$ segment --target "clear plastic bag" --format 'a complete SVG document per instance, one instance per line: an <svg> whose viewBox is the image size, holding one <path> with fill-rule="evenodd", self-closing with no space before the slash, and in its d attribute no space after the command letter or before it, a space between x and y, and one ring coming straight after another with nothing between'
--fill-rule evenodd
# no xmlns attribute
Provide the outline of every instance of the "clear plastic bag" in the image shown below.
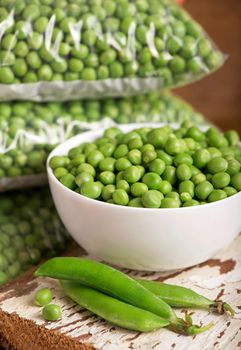
<svg viewBox="0 0 241 350"><path fill-rule="evenodd" d="M33 265L38 264L42 259L57 255L68 247L69 239L66 231L57 214L48 189L45 188L40 191L16 192L6 195L0 194L0 285L3 285L23 272Z"/></svg>
<svg viewBox="0 0 241 350"><path fill-rule="evenodd" d="M0 0L0 99L4 100L25 99L39 101L79 99L77 98L117 97L140 93L146 93L158 89L183 85L190 83L214 71L223 64L224 57L202 29L181 6L170 0L74 0L70 2L65 0Z"/></svg>
<svg viewBox="0 0 241 350"><path fill-rule="evenodd" d="M161 122L180 123L187 121L197 124L207 123L202 116L198 112L194 111L192 107L182 100L169 93L162 93L156 92L145 96L141 95L128 98L76 101L71 101L67 103L50 102L43 104L31 102L14 102L10 104L3 102L0 103L0 192L8 190L34 186L41 186L46 183L45 168L46 159L50 151L57 145L70 137L83 131L118 124L148 122Z"/></svg>

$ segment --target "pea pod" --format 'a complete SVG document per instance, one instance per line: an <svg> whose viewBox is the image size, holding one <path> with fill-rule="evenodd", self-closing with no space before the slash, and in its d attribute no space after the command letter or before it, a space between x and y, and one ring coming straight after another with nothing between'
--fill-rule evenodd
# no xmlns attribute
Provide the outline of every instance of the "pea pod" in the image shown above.
<svg viewBox="0 0 241 350"><path fill-rule="evenodd" d="M111 267L93 260L83 258L65 257L63 258L53 258L44 263L35 273L36 276L40 276L51 277L56 279L76 281L87 286L98 290L104 293L137 307L153 313L160 317L164 318L170 322L169 328L178 333L187 334L195 334L200 332L206 330L206 327L201 328L179 318L168 304L159 298L150 291L141 285L141 284L125 274Z"/></svg>
<svg viewBox="0 0 241 350"><path fill-rule="evenodd" d="M155 281L151 281L142 279L136 279L140 284L159 297L172 307L183 308L198 308L210 311L216 313L221 314L229 312L233 317L234 311L230 305L220 300L216 300L214 301L201 295L190 289L180 286L167 284Z"/></svg>
<svg viewBox="0 0 241 350"><path fill-rule="evenodd" d="M67 296L68 296L74 301L81 306L113 324L128 329L140 332L147 332L154 331L160 328L168 326L170 322L148 311L133 306L102 293L98 291L74 282L66 281L61 281L61 284Z"/></svg>

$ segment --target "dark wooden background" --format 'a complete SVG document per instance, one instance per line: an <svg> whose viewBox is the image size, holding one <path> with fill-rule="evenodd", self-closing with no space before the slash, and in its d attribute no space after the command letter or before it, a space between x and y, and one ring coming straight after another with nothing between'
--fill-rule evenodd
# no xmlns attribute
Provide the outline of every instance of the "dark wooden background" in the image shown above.
<svg viewBox="0 0 241 350"><path fill-rule="evenodd" d="M207 117L224 129L234 128L238 129L241 135L241 0L187 0L184 6L205 29L209 35L213 38L222 51L227 54L227 60L224 66L219 70L208 77L189 86L177 89L175 92L183 97Z"/></svg>

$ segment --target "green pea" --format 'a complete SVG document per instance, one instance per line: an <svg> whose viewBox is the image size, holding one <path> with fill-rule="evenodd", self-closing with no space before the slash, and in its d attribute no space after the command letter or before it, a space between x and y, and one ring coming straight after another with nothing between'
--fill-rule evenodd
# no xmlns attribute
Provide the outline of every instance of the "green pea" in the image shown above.
<svg viewBox="0 0 241 350"><path fill-rule="evenodd" d="M131 194L135 197L141 197L144 193L148 191L148 186L144 183L137 183L139 182L132 184L131 187Z"/></svg>
<svg viewBox="0 0 241 350"><path fill-rule="evenodd" d="M87 163L83 163L79 165L77 169L77 172L78 174L83 172L91 174L94 178L96 174L96 172L95 168L91 165Z"/></svg>
<svg viewBox="0 0 241 350"><path fill-rule="evenodd" d="M205 167L210 160L211 158L210 153L205 149L200 149L196 151L193 156L194 164L197 168L202 169Z"/></svg>
<svg viewBox="0 0 241 350"><path fill-rule="evenodd" d="M115 174L113 172L109 171L104 171L99 174L99 178L100 180L104 185L113 184L115 183Z"/></svg>
<svg viewBox="0 0 241 350"><path fill-rule="evenodd" d="M150 173L147 173L143 176L142 181L149 189L158 190L162 181L161 176L156 173L152 172L148 172Z"/></svg>
<svg viewBox="0 0 241 350"><path fill-rule="evenodd" d="M152 161L149 165L149 169L150 171L158 174L158 175L162 175L165 169L165 165L166 166L164 161L160 159L156 159Z"/></svg>
<svg viewBox="0 0 241 350"><path fill-rule="evenodd" d="M99 182L95 182L91 181L93 182L85 182L81 185L80 192L83 196L85 196L89 198L96 199L100 197L102 191L102 187L100 183Z"/></svg>
<svg viewBox="0 0 241 350"><path fill-rule="evenodd" d="M60 306L53 304L47 304L49 305L45 305L42 311L43 318L48 321L56 321L62 318L62 310Z"/></svg>
<svg viewBox="0 0 241 350"><path fill-rule="evenodd" d="M200 142L204 140L205 138L205 136L198 127L194 126L190 127L192 128L189 128L186 134L186 137L190 137L191 138L197 142Z"/></svg>
<svg viewBox="0 0 241 350"><path fill-rule="evenodd" d="M39 290L35 293L34 300L36 305L40 306L44 306L48 304L52 301L53 297L51 290L47 288L43 288Z"/></svg>
<svg viewBox="0 0 241 350"><path fill-rule="evenodd" d="M162 179L167 181L172 185L174 185L176 181L176 168L172 166L167 166L165 170L162 175Z"/></svg>
<svg viewBox="0 0 241 350"><path fill-rule="evenodd" d="M127 156L129 161L132 163L130 164L136 165L140 165L142 162L142 154L140 150L138 149L131 149L131 151L129 151ZM131 142L134 140L129 141Z"/></svg>
<svg viewBox="0 0 241 350"><path fill-rule="evenodd" d="M241 191L241 172L240 172L236 174L231 178L231 184L237 191Z"/></svg>
<svg viewBox="0 0 241 350"><path fill-rule="evenodd" d="M169 166L173 164L173 160L172 156L169 155L169 154L162 150L158 150L157 153L157 157L162 160L163 160L167 167L168 166Z"/></svg>
<svg viewBox="0 0 241 350"><path fill-rule="evenodd" d="M175 138L169 138L165 146L165 150L168 154L172 155L176 155L180 153L184 153L185 149L185 144L183 140Z"/></svg>
<svg viewBox="0 0 241 350"><path fill-rule="evenodd" d="M181 202L185 202L184 203L188 201L192 200L192 195L191 197L190 193L186 192L184 192L180 194L180 198Z"/></svg>
<svg viewBox="0 0 241 350"><path fill-rule="evenodd" d="M126 146L128 145L122 144L118 146L114 152L115 153L113 155L115 159L123 158L123 157L127 156L127 155L129 151L128 147Z"/></svg>
<svg viewBox="0 0 241 350"><path fill-rule="evenodd" d="M188 180L190 179L192 175L191 170L189 166L185 164L181 164L179 165L178 166L176 172L177 178L182 181Z"/></svg>
<svg viewBox="0 0 241 350"><path fill-rule="evenodd" d="M212 174L214 174L220 172L224 172L226 171L228 167L228 163L226 159L222 157L216 157L214 158L213 158L208 162L207 167L208 171Z"/></svg>
<svg viewBox="0 0 241 350"><path fill-rule="evenodd" d="M67 174L63 176L60 179L60 181L63 185L72 190L75 189L76 186L75 181L75 177L71 174Z"/></svg>
<svg viewBox="0 0 241 350"><path fill-rule="evenodd" d="M102 190L102 194L101 194L104 201L108 201L108 200L112 199L113 194L116 188L115 186L110 184L111 185L106 185Z"/></svg>
<svg viewBox="0 0 241 350"><path fill-rule="evenodd" d="M129 197L125 190L121 189L116 189L113 194L112 197L113 200L115 204L124 206L128 205L129 201Z"/></svg>
<svg viewBox="0 0 241 350"><path fill-rule="evenodd" d="M87 156L87 159L88 163L94 167L96 167L99 163L100 161L104 159L104 158L103 154L100 151L96 150L92 150L94 151L89 152Z"/></svg>
<svg viewBox="0 0 241 350"><path fill-rule="evenodd" d="M143 194L141 198L142 202L142 205L146 208L160 208L163 197L162 193L156 190L149 190Z"/></svg>
<svg viewBox="0 0 241 350"><path fill-rule="evenodd" d="M237 146L240 140L240 137L237 131L233 130L230 130L226 132L225 131L224 135L227 140L228 140L229 144L229 145L234 147Z"/></svg>
<svg viewBox="0 0 241 350"><path fill-rule="evenodd" d="M165 195L172 191L172 186L168 181L164 180L163 180L160 185L158 190L164 195Z"/></svg>
<svg viewBox="0 0 241 350"><path fill-rule="evenodd" d="M82 172L78 174L75 178L75 182L77 186L81 187L84 182L93 182L94 180L94 178L90 173L86 172Z"/></svg>
<svg viewBox="0 0 241 350"><path fill-rule="evenodd" d="M207 179L205 175L203 173L199 173L193 176L192 177L191 179L195 186L196 186L203 182Z"/></svg>
<svg viewBox="0 0 241 350"><path fill-rule="evenodd" d="M192 199L193 200L188 200L183 203L183 207L197 206L201 204L196 200Z"/></svg>
<svg viewBox="0 0 241 350"><path fill-rule="evenodd" d="M232 176L236 174L240 171L241 166L240 162L235 159L231 158L233 159L228 160L228 167L226 171L230 176Z"/></svg>
<svg viewBox="0 0 241 350"><path fill-rule="evenodd" d="M230 176L229 174L224 172L219 172L221 173L217 173L212 176L212 183L215 189L221 189L228 186L230 182Z"/></svg>
<svg viewBox="0 0 241 350"><path fill-rule="evenodd" d="M183 164L187 164L185 165L191 166L193 164L193 160L192 156L187 153L181 153L177 155L176 155L174 159L174 163L176 167L177 166Z"/></svg>
<svg viewBox="0 0 241 350"><path fill-rule="evenodd" d="M120 179L122 180L117 181L116 184L116 189L122 189L126 192L129 193L130 189L130 186L126 180Z"/></svg>
<svg viewBox="0 0 241 350"><path fill-rule="evenodd" d="M131 166L124 170L123 176L124 180L126 180L129 184L134 183L139 181L141 177L141 173L139 168L136 166Z"/></svg>
<svg viewBox="0 0 241 350"><path fill-rule="evenodd" d="M124 158L120 158L116 160L115 164L115 168L119 171L123 171L131 167L132 165L130 161L128 159Z"/></svg>
<svg viewBox="0 0 241 350"><path fill-rule="evenodd" d="M161 202L161 208L179 208L180 206L180 204L178 200L174 198L164 198Z"/></svg>
<svg viewBox="0 0 241 350"><path fill-rule="evenodd" d="M0 83L5 84L12 84L14 81L14 75L11 69L12 68L6 67L0 67Z"/></svg>
<svg viewBox="0 0 241 350"><path fill-rule="evenodd" d="M128 206L131 207L142 207L143 209L142 200L140 197L136 197L138 198L134 198L129 201Z"/></svg>
<svg viewBox="0 0 241 350"><path fill-rule="evenodd" d="M151 162L155 159L156 159L157 155L158 154L154 151L150 150L147 150L143 152L142 156L143 162L147 164Z"/></svg>
<svg viewBox="0 0 241 350"><path fill-rule="evenodd" d="M213 190L213 186L210 182L206 181L203 181L197 185L195 189L195 193L196 197L200 200L204 200L207 199L210 194Z"/></svg>
<svg viewBox="0 0 241 350"><path fill-rule="evenodd" d="M237 193L237 191L234 187L228 186L222 189L226 192L226 193L228 197L229 197Z"/></svg>
<svg viewBox="0 0 241 350"><path fill-rule="evenodd" d="M103 171L109 171L114 172L116 160L114 158L109 157L102 159L99 163L99 169Z"/></svg>
<svg viewBox="0 0 241 350"><path fill-rule="evenodd" d="M226 198L227 197L227 193L225 191L218 189L217 190L213 190L210 195L209 194L208 201L209 203L221 200Z"/></svg>

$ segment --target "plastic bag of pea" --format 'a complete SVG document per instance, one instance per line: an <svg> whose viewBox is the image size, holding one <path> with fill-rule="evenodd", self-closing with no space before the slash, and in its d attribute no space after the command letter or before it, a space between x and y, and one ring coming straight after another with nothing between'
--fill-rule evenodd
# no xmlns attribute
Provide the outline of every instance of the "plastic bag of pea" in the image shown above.
<svg viewBox="0 0 241 350"><path fill-rule="evenodd" d="M58 254L67 248L69 239L67 233L56 212L48 189L45 188L40 191L16 192L6 195L0 194L0 285L4 284L24 271L33 265L38 264L41 260Z"/></svg>
<svg viewBox="0 0 241 350"><path fill-rule="evenodd" d="M162 88L184 85L199 79L223 65L224 57L200 26L190 16L183 8L170 0L27 0L0 0L0 100L26 99L39 101L102 97L113 96L117 97L140 93L145 93Z"/></svg>
<svg viewBox="0 0 241 350"><path fill-rule="evenodd" d="M152 122L182 123L184 121L189 121L196 124L202 124L207 123L202 116L198 112L194 111L192 107L182 100L169 93L163 93L155 92L144 96L142 95L125 98L97 100L87 100L71 101L67 103L51 102L42 104L33 102L13 102L10 104L6 102L0 102L0 192L12 189L35 186L42 186L46 182L45 169L45 165L48 154L55 146L68 138L81 132L87 130L119 124L129 123Z"/></svg>

